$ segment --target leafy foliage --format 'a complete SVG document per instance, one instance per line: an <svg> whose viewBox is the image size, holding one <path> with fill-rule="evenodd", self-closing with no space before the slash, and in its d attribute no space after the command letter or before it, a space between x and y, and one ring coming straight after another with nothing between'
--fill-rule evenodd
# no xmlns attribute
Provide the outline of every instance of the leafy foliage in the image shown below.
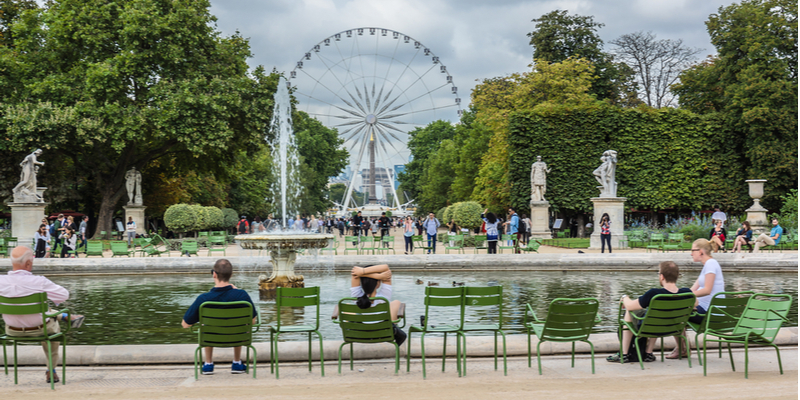
<svg viewBox="0 0 800 400"><path fill-rule="evenodd" d="M224 208L221 210L223 214L223 219L222 228L229 229L235 227L239 219L239 214L235 209L229 208Z"/></svg>
<svg viewBox="0 0 800 400"><path fill-rule="evenodd" d="M164 221L167 228L176 232L188 232L194 230L197 225L197 214L186 204L176 204L169 207L164 215Z"/></svg>
<svg viewBox="0 0 800 400"><path fill-rule="evenodd" d="M398 175L397 179L402 185L404 190L408 191L411 198L417 198L419 194L423 192L422 186L425 182L423 174L425 167L429 160L439 148L444 140L453 138L455 134L455 129L451 123L439 120L431 123L423 128L417 128L409 132L409 139L407 146L413 159L406 165L406 169Z"/></svg>
<svg viewBox="0 0 800 400"><path fill-rule="evenodd" d="M218 207L210 206L206 206L208 207L203 207L206 218L206 226L200 229L219 229L223 228L224 222L224 215L222 211Z"/></svg>
<svg viewBox="0 0 800 400"><path fill-rule="evenodd" d="M471 201L457 203L448 208L452 210L451 214L457 225L463 228L472 229L479 227L483 221L480 217L483 209L479 203Z"/></svg>

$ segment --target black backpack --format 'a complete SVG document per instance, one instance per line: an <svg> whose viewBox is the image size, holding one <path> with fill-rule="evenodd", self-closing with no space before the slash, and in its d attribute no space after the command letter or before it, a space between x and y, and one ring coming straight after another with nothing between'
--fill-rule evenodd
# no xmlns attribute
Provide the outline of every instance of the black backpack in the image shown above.
<svg viewBox="0 0 800 400"><path fill-rule="evenodd" d="M246 234L247 232L247 226L248 224L246 220L241 220L239 223L238 229L238 233L242 234Z"/></svg>

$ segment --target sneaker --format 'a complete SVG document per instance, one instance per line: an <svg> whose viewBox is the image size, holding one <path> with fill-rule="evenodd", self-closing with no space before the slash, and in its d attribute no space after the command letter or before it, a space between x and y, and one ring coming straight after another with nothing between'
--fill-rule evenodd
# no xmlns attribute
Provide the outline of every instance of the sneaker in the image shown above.
<svg viewBox="0 0 800 400"><path fill-rule="evenodd" d="M76 316L71 316L71 328L76 329L81 327L84 321L85 317L86 316L80 315L74 315Z"/></svg>
<svg viewBox="0 0 800 400"><path fill-rule="evenodd" d="M618 363L620 362L620 358L619 353L615 354L607 357L606 360L609 362ZM630 358L628 354L625 354L622 359L622 363L629 363L631 362Z"/></svg>
<svg viewBox="0 0 800 400"><path fill-rule="evenodd" d="M238 363L233 362L231 368L231 373L234 374L239 374L246 373L247 371L247 366L243 363L240 362Z"/></svg>
<svg viewBox="0 0 800 400"><path fill-rule="evenodd" d="M655 355L652 353L645 353L645 354L642 361L645 362L654 362L657 360Z"/></svg>
<svg viewBox="0 0 800 400"><path fill-rule="evenodd" d="M204 363L202 367L201 373L204 375L210 375L214 374L214 364L208 364Z"/></svg>

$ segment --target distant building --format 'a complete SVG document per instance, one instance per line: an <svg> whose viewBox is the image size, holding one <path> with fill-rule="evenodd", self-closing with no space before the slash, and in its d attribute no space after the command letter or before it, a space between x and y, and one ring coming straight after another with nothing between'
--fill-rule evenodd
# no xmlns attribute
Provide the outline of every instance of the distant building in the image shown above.
<svg viewBox="0 0 800 400"><path fill-rule="evenodd" d="M390 178L394 180L395 172L389 169L387 175L387 169L380 167L375 167L379 188L377 188L376 193L380 193L382 194L381 198L385 198L387 194L392 192ZM368 182L373 182L370 178L369 169L367 168L361 170L361 186L359 187L359 191L366 193L367 191Z"/></svg>

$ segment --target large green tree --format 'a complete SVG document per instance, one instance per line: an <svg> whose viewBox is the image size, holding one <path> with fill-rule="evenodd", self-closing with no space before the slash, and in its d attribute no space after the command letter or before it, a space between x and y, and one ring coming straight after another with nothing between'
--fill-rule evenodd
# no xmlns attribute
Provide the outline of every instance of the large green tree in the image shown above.
<svg viewBox="0 0 800 400"><path fill-rule="evenodd" d="M293 118L295 133L295 139L301 163L300 169L301 173L302 199L299 212L308 215L323 211L329 208L332 204L327 195L327 184L329 178L340 174L347 164L348 152L343 146L344 140L338 136L338 132L323 125L317 120L312 118L304 112L298 111Z"/></svg>
<svg viewBox="0 0 800 400"><path fill-rule="evenodd" d="M797 0L745 0L740 3L720 8L717 14L712 14L706 24L713 44L717 50L717 56L687 70L681 77L681 83L675 86L681 106L699 113L719 112L731 133L722 138L734 144L742 158L734 161L733 167L738 166L744 170L748 179L767 179L763 203L768 209L776 210L781 206L780 196L797 187L798 105L798 83L797 79L798 49Z"/></svg>
<svg viewBox="0 0 800 400"><path fill-rule="evenodd" d="M124 199L124 174L131 167L146 171L149 166L165 157L175 160L170 173L192 170L225 173L221 163L264 138L278 76L265 74L260 68L249 74L245 60L250 56L248 41L238 35L223 37L216 29L206 0L61 0L48 4L46 9L25 12L12 27L15 50L0 49L0 63L11 70L13 89L1 92L0 129L6 139L0 143L0 150L30 151L39 146L45 150L43 158L50 161L42 173L68 165L98 194L100 229L110 229L113 211Z"/></svg>
<svg viewBox="0 0 800 400"><path fill-rule="evenodd" d="M421 128L417 128L409 132L409 140L407 146L413 159L407 164L404 172L400 173L397 178L401 184L403 189L409 193L410 198L414 199L418 197L423 191L422 187L425 183L423 173L432 156L436 153L444 140L451 139L455 136L455 128L450 122L439 120L433 122L426 126Z"/></svg>

